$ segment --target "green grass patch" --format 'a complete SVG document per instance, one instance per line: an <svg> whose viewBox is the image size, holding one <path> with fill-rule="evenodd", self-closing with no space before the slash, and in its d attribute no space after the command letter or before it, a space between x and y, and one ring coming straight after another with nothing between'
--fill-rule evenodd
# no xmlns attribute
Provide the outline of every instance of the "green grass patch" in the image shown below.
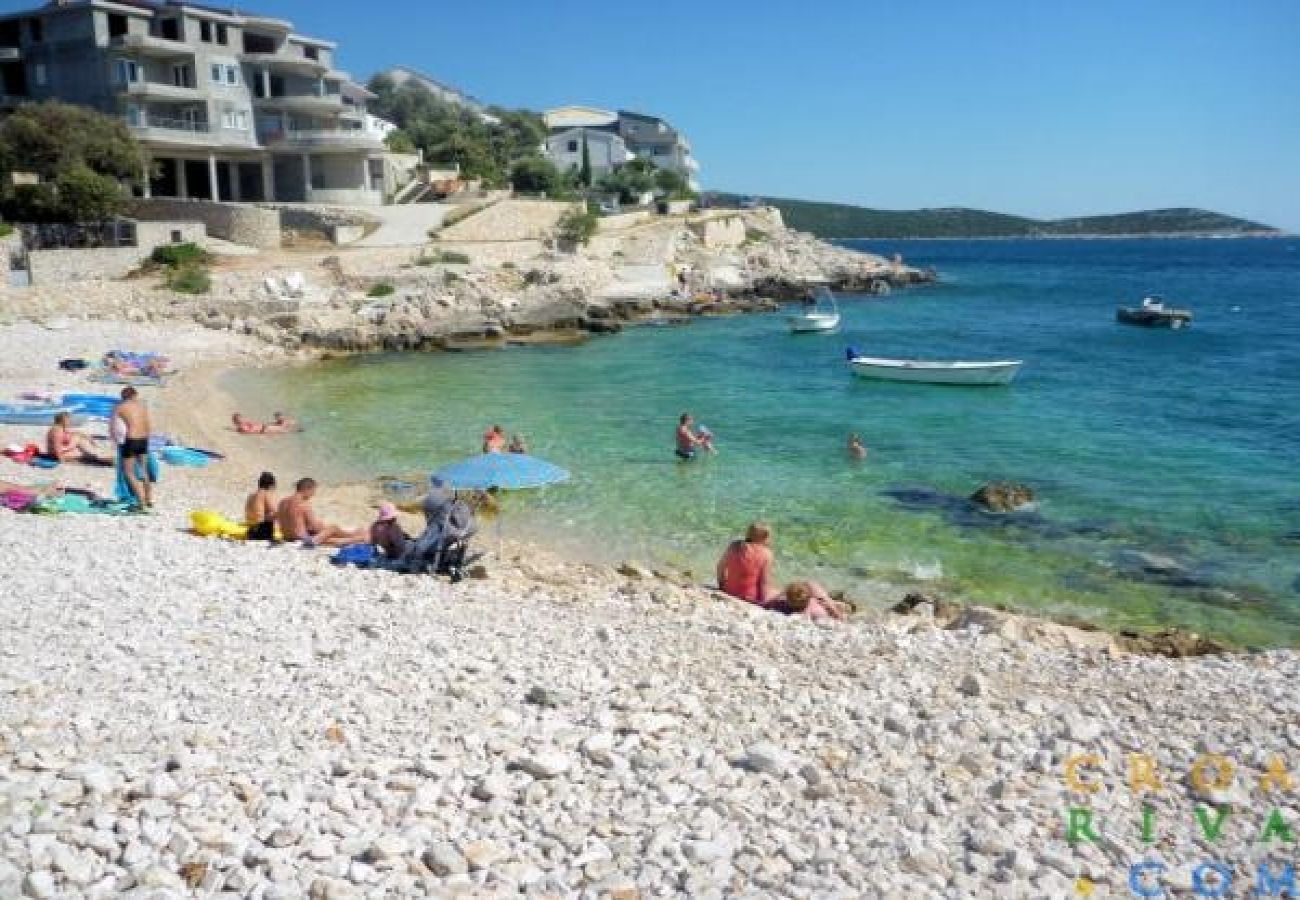
<svg viewBox="0 0 1300 900"><path fill-rule="evenodd" d="M166 278L166 283L168 288L178 293L191 294L204 294L209 292L211 288L211 278L208 272L202 267L198 265L186 265L171 268Z"/></svg>
<svg viewBox="0 0 1300 900"><path fill-rule="evenodd" d="M8 237L14 233L14 226L8 223L0 223L0 238Z"/></svg>
<svg viewBox="0 0 1300 900"><path fill-rule="evenodd" d="M205 249L191 242L170 244L155 247L151 255L152 261L163 266L178 268L190 266L204 265L209 262L209 255Z"/></svg>
<svg viewBox="0 0 1300 900"><path fill-rule="evenodd" d="M367 296L373 298L380 298L389 296L395 293L395 287L390 283L382 282L374 285L367 291Z"/></svg>

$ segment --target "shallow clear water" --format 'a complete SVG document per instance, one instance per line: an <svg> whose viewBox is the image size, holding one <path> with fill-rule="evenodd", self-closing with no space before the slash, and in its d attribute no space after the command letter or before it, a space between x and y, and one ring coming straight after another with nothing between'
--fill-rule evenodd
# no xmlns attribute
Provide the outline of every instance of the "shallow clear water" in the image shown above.
<svg viewBox="0 0 1300 900"><path fill-rule="evenodd" d="M871 242L863 246L940 269L944 283L883 298L843 298L844 325L839 336L789 335L780 314L705 320L682 327L636 329L575 348L349 359L292 371L241 373L230 385L254 410L260 396L301 414L334 477L423 472L477 451L482 430L494 421L527 435L533 452L574 471L572 484L510 499L509 527L605 559L633 556L707 572L724 543L757 517L773 523L782 574L812 573L850 591L863 578L925 578L984 601L1069 611L1111 624L1181 624L1253 644L1300 641L1300 240ZM959 388L879 383L851 377L842 359L849 343L875 355L945 358L1024 358L1026 366L1010 388ZM954 499L998 477L1028 482L1041 496L1039 515L1015 524L972 514ZM1193 329L1175 333L1116 325L1113 309L1154 290L1197 313ZM688 409L717 435L719 455L680 464L671 454L675 418ZM1127 550L1172 556L1187 569L1161 581L1134 571ZM860 431L871 449L866 464L851 463L843 447L849 431Z"/></svg>

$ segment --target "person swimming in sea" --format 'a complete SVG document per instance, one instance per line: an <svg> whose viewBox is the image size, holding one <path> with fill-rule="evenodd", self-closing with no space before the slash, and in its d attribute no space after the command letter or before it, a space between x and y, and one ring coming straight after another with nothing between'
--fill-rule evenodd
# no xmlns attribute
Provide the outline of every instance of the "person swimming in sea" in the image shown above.
<svg viewBox="0 0 1300 900"><path fill-rule="evenodd" d="M868 452L859 434L855 433L851 433L848 438L847 448L850 458L856 461L862 461L867 458Z"/></svg>

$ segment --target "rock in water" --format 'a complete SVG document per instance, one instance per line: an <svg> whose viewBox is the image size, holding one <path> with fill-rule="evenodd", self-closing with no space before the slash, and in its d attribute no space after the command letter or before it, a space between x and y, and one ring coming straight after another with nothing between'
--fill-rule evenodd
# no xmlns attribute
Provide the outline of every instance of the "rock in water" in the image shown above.
<svg viewBox="0 0 1300 900"><path fill-rule="evenodd" d="M1025 485L1012 482L991 482L983 486L970 496L970 501L986 511L1001 513L1015 512L1031 506L1037 501L1032 489Z"/></svg>

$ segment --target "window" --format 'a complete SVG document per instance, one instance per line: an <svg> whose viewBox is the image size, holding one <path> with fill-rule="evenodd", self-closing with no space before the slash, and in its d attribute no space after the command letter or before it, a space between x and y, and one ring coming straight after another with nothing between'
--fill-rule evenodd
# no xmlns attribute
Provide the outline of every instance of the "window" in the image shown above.
<svg viewBox="0 0 1300 900"><path fill-rule="evenodd" d="M48 71L45 63L36 63L34 66L34 80L37 85L42 87L48 85Z"/></svg>
<svg viewBox="0 0 1300 900"><path fill-rule="evenodd" d="M202 42L211 43L213 39L212 30L212 23L203 19L200 23L200 38Z"/></svg>
<svg viewBox="0 0 1300 900"><path fill-rule="evenodd" d="M216 27L216 35L217 43L225 46L228 42L228 30L226 25L222 24L218 24Z"/></svg>
<svg viewBox="0 0 1300 900"><path fill-rule="evenodd" d="M115 69L116 80L119 85L127 85L135 82L139 80L139 69L138 65L134 60L124 59L117 59Z"/></svg>
<svg viewBox="0 0 1300 900"><path fill-rule="evenodd" d="M665 146L655 146L652 151L653 156L668 156L670 152L669 148Z"/></svg>
<svg viewBox="0 0 1300 900"><path fill-rule="evenodd" d="M178 64L172 66L172 72L173 84L178 87L187 88L193 88L195 85L192 71L189 65L185 64Z"/></svg>
<svg viewBox="0 0 1300 900"><path fill-rule="evenodd" d="M128 20L127 16L120 14L108 14L108 30L110 37L122 36L128 34Z"/></svg>
<svg viewBox="0 0 1300 900"><path fill-rule="evenodd" d="M223 66L218 63L211 63L211 78L214 83L220 84L223 80Z"/></svg>
<svg viewBox="0 0 1300 900"><path fill-rule="evenodd" d="M43 41L43 20L36 18L28 20L29 38L32 43L39 43Z"/></svg>
<svg viewBox="0 0 1300 900"><path fill-rule="evenodd" d="M312 46L303 46L303 56L308 59L313 60L319 60L319 48Z"/></svg>
<svg viewBox="0 0 1300 900"><path fill-rule="evenodd" d="M244 110L225 109L223 116L223 124L226 129L244 131L248 131L248 112Z"/></svg>
<svg viewBox="0 0 1300 900"><path fill-rule="evenodd" d="M579 149L579 142L575 140L570 140L567 144L567 153L577 153Z"/></svg>
<svg viewBox="0 0 1300 900"><path fill-rule="evenodd" d="M225 67L226 83L233 86L239 84L239 70L237 66L228 64Z"/></svg>

